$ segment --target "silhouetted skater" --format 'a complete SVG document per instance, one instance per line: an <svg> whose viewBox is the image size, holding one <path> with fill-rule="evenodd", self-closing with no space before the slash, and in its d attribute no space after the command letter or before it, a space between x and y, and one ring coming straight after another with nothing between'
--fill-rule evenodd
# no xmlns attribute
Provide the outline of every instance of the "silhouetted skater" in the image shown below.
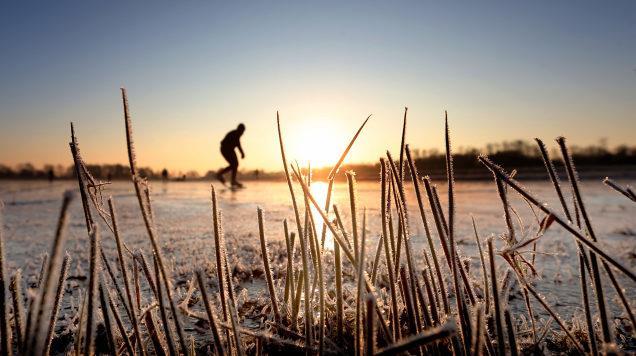
<svg viewBox="0 0 636 356"><path fill-rule="evenodd" d="M239 140L245 131L245 125L241 123L238 126L236 130L233 130L228 133L221 142L221 147L220 149L223 156L229 164L229 166L218 171L216 177L225 185L225 179L223 175L229 171L232 172L231 184L233 188L241 188L244 186L236 180L239 162L235 151L236 147L240 151L242 160L245 156Z"/></svg>

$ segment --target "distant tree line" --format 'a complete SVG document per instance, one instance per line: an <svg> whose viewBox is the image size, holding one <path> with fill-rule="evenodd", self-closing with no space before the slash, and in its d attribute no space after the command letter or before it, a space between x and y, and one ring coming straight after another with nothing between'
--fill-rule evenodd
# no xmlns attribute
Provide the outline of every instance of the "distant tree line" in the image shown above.
<svg viewBox="0 0 636 356"><path fill-rule="evenodd" d="M45 165L41 168L37 168L33 165L28 163L18 165L13 168L6 165L0 164L0 178L19 179L66 179L75 177L75 171L74 166L65 167L61 165ZM98 179L105 180L130 179L130 170L128 166L120 164L102 164L104 165L89 164L87 166L92 175ZM161 171L156 172L149 168L145 167L139 169L141 176L151 179L161 178Z"/></svg>
<svg viewBox="0 0 636 356"><path fill-rule="evenodd" d="M453 157L455 176L461 179L483 179L491 176L490 172L477 160L478 155L486 154L494 161L510 171L518 169L522 177L542 177L545 173L544 165L536 143L520 140L489 144L482 149L461 147L453 148ZM602 168L591 173L590 178L596 174L603 175L612 170L619 170L627 171L632 175L636 174L636 146L621 145L613 148L608 148L605 140L601 140L598 145L582 146L570 145L570 152L578 168L591 167ZM420 174L429 175L434 178L440 178L445 175L446 166L445 153L437 149L412 149L411 153ZM341 170L353 170L362 179L373 179L378 177L379 163L371 165L345 165ZM554 146L549 151L550 156L555 164L558 171L562 171L561 163L561 152ZM330 170L326 167L313 172L315 179L327 178ZM405 178L410 179L408 168L405 168ZM393 151L393 159L398 160L399 154Z"/></svg>
<svg viewBox="0 0 636 356"><path fill-rule="evenodd" d="M0 179L68 179L75 178L76 174L74 166L53 165L47 164L40 168L36 168L32 163L24 163L11 167L0 163ZM212 170L201 176L196 170L171 172L167 169L154 170L148 167L140 167L139 172L140 176L146 178L153 180L168 180L179 181L203 179L213 179L217 172ZM120 164L88 164L87 168L95 178L103 181L120 180L129 180L131 176L129 166ZM243 171L238 174L246 178L270 178L273 173L266 173L261 170L254 170L250 171Z"/></svg>
<svg viewBox="0 0 636 356"><path fill-rule="evenodd" d="M487 154L496 162L510 170L521 168L540 171L543 165L537 146L534 142L517 140L488 144L483 149L460 147L454 148L454 166L458 177L466 177L476 173L487 173L475 158L480 154ZM574 145L570 146L571 153L578 167L605 167L636 166L636 146L622 145L609 149L604 139L599 144L581 147ZM11 167L0 163L0 179L67 179L76 177L73 166L48 165L38 168L28 162ZM419 172L433 176L443 175L445 170L445 153L437 149L413 149L412 154ZM145 167L140 169L140 175L149 179L180 180L213 179L216 171L211 170L202 176L194 170L185 172L170 172L166 169L156 170ZM116 164L87 165L93 176L101 180L115 180L130 179L130 171L128 165ZM375 164L346 164L341 170L353 170L363 179L378 177L379 165ZM282 177L281 172L265 172L261 170L251 170L238 173L244 179L273 179ZM312 174L318 179L324 179L329 173L330 167L315 169ZM554 146L550 151L551 158L556 161L560 161L560 153ZM398 159L399 155L394 153L394 159Z"/></svg>
<svg viewBox="0 0 636 356"><path fill-rule="evenodd" d="M543 162L537 144L533 142L519 140L498 144L488 144L484 149L480 150L473 148L464 149L460 147L453 155L455 170L470 170L483 167L475 158L480 154L487 154L491 159L504 167L514 168L535 167L543 167ZM604 139L599 144L581 147L574 145L569 146L571 154L577 166L603 166L632 165L636 164L636 146L621 145L609 150ZM433 150L419 154L416 159L416 164L423 169L435 171L445 169L445 153ZM549 152L551 159L557 161L561 161L561 153L556 147L552 147Z"/></svg>

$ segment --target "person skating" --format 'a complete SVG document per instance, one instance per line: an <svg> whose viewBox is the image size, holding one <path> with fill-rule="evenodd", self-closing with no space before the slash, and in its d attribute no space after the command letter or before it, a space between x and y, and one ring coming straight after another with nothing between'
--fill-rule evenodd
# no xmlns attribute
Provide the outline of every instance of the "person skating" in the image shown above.
<svg viewBox="0 0 636 356"><path fill-rule="evenodd" d="M241 158L244 159L245 155L240 142L241 137L245 131L245 125L241 123L238 125L237 129L233 130L226 134L226 135L221 142L220 150L223 156L230 165L218 171L216 176L218 180L225 184L224 174L231 171L231 186L234 188L241 188L244 186L236 180L239 162L235 150L237 147L241 154Z"/></svg>

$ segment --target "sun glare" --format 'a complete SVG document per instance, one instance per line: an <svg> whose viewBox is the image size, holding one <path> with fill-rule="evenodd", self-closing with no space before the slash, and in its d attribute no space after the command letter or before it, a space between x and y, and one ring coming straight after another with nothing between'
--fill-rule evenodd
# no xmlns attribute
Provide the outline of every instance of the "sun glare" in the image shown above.
<svg viewBox="0 0 636 356"><path fill-rule="evenodd" d="M333 121L321 119L301 122L293 128L293 135L290 141L290 158L297 160L302 165L306 165L311 162L311 166L316 168L333 166L339 158L346 143L342 142L345 138L341 131Z"/></svg>
<svg viewBox="0 0 636 356"><path fill-rule="evenodd" d="M321 207L325 206L328 190L328 184L324 182L313 182L310 189L313 197L317 200L317 202ZM322 215L316 210L314 206L311 206L310 208L314 221L316 225L316 232L320 239L322 238L323 220ZM326 229L325 240L324 247L329 250L333 250L334 246L333 236L329 230L330 229ZM333 193L330 200L330 205L335 204L335 198ZM329 219L332 219L331 215L331 208L330 210Z"/></svg>

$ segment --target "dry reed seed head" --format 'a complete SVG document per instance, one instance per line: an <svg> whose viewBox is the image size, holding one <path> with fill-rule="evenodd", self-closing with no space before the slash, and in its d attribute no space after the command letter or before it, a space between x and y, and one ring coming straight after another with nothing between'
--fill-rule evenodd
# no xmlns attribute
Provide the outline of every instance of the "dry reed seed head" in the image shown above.
<svg viewBox="0 0 636 356"><path fill-rule="evenodd" d="M398 176L400 184L403 182L404 174L404 157L405 143L407 124L407 110L408 110L405 106L405 110L404 112L402 129L400 149L399 160L399 176Z"/></svg>
<svg viewBox="0 0 636 356"><path fill-rule="evenodd" d="M133 137L132 126L130 115L129 104L127 94L127 90L123 87L119 89L121 90L124 113L125 124L128 152L131 175L134 182L137 177L136 164L136 156Z"/></svg>
<svg viewBox="0 0 636 356"><path fill-rule="evenodd" d="M566 138L562 136L560 136L556 138L556 142L557 142L561 150L563 157L562 157L566 165L571 165L573 178L574 181L577 182L580 180L578 174L578 173L574 166L572 157L568 147L566 143Z"/></svg>

